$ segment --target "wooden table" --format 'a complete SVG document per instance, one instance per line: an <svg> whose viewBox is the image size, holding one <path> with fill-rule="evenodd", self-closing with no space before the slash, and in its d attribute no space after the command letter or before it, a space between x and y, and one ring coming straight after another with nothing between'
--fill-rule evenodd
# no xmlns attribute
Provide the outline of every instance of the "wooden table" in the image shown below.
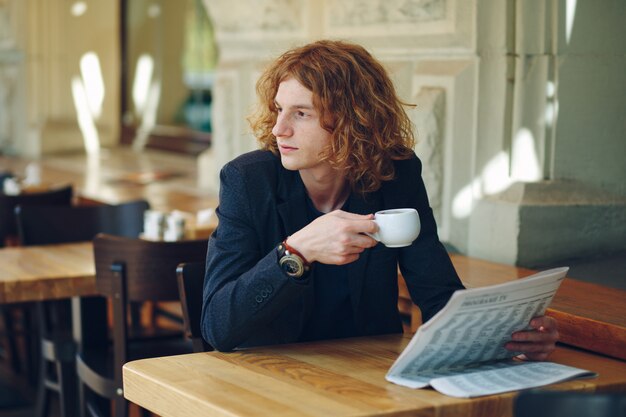
<svg viewBox="0 0 626 417"><path fill-rule="evenodd" d="M0 249L0 303L57 299L96 294L92 244L88 242L70 244L6 248ZM562 342L626 360L626 292L570 279L565 279L556 295L548 314L558 318ZM533 271L452 254L452 260L465 285L471 287L489 285L530 275ZM404 281L400 280L400 304L409 305L409 314L417 309L410 302ZM414 314L414 330L418 325L419 315Z"/></svg>
<svg viewBox="0 0 626 417"><path fill-rule="evenodd" d="M80 153L60 155L50 155L34 162L40 166L42 179L51 184L72 184L80 201L113 204L139 199L146 199L153 209L165 211L179 210L194 213L204 209L217 207L216 191L198 188L196 158L164 152L149 150L138 153L127 147L120 146L112 149L103 149L100 154L90 157ZM95 272L91 242L67 245L49 245L38 247L0 248L0 303L57 299L95 294ZM9 170L22 175L27 164L33 162L27 159L0 156L0 170ZM197 237L204 237L217 225L215 221L209 227L198 228ZM160 178L161 173L174 174Z"/></svg>
<svg viewBox="0 0 626 417"><path fill-rule="evenodd" d="M49 308L53 311L64 311L63 300L76 296L88 296L97 294L96 288L93 246L91 242L80 243L0 248L0 304L8 303L50 301ZM72 339L57 338L53 341L42 337L41 341L47 345L49 349L74 349ZM78 416L78 403L70 398L77 398L77 393L73 393L68 400L62 402L67 417ZM38 375L31 368L29 377L43 385L47 367L41 362ZM63 389L68 390L76 385L76 375L72 372L66 372L63 381ZM61 320L56 329L60 334L71 335L71 321ZM74 366L73 358L58 359L58 367ZM44 386L39 386L37 392L37 402L44 401Z"/></svg>
<svg viewBox="0 0 626 417"><path fill-rule="evenodd" d="M80 243L21 247L9 247L0 249L0 303L6 303L36 301L70 298L74 296L96 295L94 255L92 242Z"/></svg>
<svg viewBox="0 0 626 417"><path fill-rule="evenodd" d="M127 363L124 368L124 394L127 399L164 417L211 416L324 416L399 416L412 415L445 417L450 416L511 416L515 392L469 400L447 397L431 389L414 390L389 383L384 378L386 372L410 339L410 335L388 335L383 336L265 347L230 353L211 352L147 359ZM626 362L560 346L550 359L554 361L599 372L599 378L583 379L555 384L550 388L571 390L626 392Z"/></svg>
<svg viewBox="0 0 626 417"><path fill-rule="evenodd" d="M99 155L88 156L82 153L47 155L42 159L34 161L40 166L42 179L49 184L64 184L71 183L79 200L86 202L93 201L99 203L116 204L133 200L144 199L148 201L153 209L164 211L178 210L195 213L203 209L217 207L217 187L199 188L197 164L195 157L147 149L141 152L135 152L130 147L120 146L112 149L102 149ZM34 162L24 158L12 158L0 155L0 171L7 170L19 175L24 175L26 164Z"/></svg>

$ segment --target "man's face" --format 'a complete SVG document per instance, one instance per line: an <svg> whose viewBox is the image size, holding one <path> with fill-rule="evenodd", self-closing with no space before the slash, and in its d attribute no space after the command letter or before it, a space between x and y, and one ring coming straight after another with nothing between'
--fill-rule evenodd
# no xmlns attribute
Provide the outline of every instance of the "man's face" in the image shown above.
<svg viewBox="0 0 626 417"><path fill-rule="evenodd" d="M272 130L272 134L276 137L282 165L289 170L309 170L313 173L320 174L330 172L331 168L327 162L320 161L320 154L329 145L332 135L321 127L319 115L312 102L313 93L293 78L289 78L280 83L275 99L275 104L278 111L276 123Z"/></svg>

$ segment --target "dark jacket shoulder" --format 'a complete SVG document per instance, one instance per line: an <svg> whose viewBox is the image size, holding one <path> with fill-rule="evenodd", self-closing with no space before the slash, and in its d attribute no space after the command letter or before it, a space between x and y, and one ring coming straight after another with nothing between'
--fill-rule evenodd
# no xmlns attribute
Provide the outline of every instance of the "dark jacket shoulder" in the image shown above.
<svg viewBox="0 0 626 417"><path fill-rule="evenodd" d="M264 150L255 150L240 155L235 158L226 164L223 168L233 168L243 172L259 169L266 170L278 170L281 166L279 157L275 155L270 151Z"/></svg>

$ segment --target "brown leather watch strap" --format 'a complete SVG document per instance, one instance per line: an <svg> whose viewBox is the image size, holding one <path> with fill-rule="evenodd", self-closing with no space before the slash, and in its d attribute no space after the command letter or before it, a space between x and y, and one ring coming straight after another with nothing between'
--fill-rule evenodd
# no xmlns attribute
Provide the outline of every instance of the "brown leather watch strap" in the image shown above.
<svg viewBox="0 0 626 417"><path fill-rule="evenodd" d="M307 268L311 266L310 262L298 251L292 247L287 243L287 237L282 243L287 251L292 254L296 255L301 258L303 262L305 267L307 267Z"/></svg>

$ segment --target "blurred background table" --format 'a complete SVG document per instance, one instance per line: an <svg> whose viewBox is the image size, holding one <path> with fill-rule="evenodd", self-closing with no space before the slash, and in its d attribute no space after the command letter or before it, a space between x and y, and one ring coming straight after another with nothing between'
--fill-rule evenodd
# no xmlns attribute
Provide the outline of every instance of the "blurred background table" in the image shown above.
<svg viewBox="0 0 626 417"><path fill-rule="evenodd" d="M0 249L0 303L26 302L68 298L75 296L96 295L93 247L91 242L79 243L21 247L9 247Z"/></svg>
<svg viewBox="0 0 626 417"><path fill-rule="evenodd" d="M42 181L51 184L72 184L80 200L84 203L90 202L112 204L141 199L148 200L152 209L165 211L178 210L194 213L207 208L214 208L217 204L217 187L211 186L200 188L196 160L188 156L152 150L148 150L138 153L127 147L121 146L110 149L102 149L99 155L88 156L82 153L57 155L47 155L39 160L32 160L0 156L0 171L10 171L18 175L24 175L27 164L34 163L40 165Z"/></svg>

